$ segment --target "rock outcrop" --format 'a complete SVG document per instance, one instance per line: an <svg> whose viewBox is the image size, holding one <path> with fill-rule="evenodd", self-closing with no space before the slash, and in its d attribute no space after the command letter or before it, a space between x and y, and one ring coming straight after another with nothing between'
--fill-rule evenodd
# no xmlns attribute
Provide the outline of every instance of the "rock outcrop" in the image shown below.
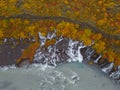
<svg viewBox="0 0 120 90"><path fill-rule="evenodd" d="M78 41L67 38L60 36L62 37L56 37L55 31L54 33L48 32L48 35L46 36L42 36L42 34L40 32L38 33L39 37L40 47L37 49L32 63L38 63L54 66L56 66L60 64L69 62L74 61L83 62L87 63L92 61L93 64L97 64L101 70L105 73L111 78L116 80L120 80L120 66L117 67L117 69L115 69L114 64L113 62L109 62L107 59L103 58L102 59L102 54L98 54L91 46L85 46L83 42ZM55 42L52 44L46 47L46 41L51 40L53 39L57 42ZM20 67L25 65L26 63L28 67L30 63L29 64L27 60L24 60L24 62L22 62L17 66L21 66Z"/></svg>
<svg viewBox="0 0 120 90"><path fill-rule="evenodd" d="M81 54L80 49L85 47L82 42L71 40L73 39L69 39L61 36L62 37L55 37L55 33L54 35L52 32L50 36L50 32L47 37L40 36L42 35L39 32L40 43L41 43L40 47L36 52L36 53L34 57L34 62L45 64L52 65L52 66L56 66L58 64L69 62L73 61L77 61L82 62L83 58ZM56 43L55 41L54 45L51 45L47 47L43 47L45 46L45 41L48 39L54 39L52 38L56 39Z"/></svg>

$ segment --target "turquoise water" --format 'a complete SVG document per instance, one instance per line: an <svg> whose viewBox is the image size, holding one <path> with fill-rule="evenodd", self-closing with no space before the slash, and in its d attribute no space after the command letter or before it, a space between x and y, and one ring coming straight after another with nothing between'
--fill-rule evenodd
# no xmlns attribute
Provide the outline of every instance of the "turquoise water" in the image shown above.
<svg viewBox="0 0 120 90"><path fill-rule="evenodd" d="M101 71L98 71L98 69L92 68L84 64L83 64L76 62L71 62L73 63L64 64L60 65L57 67L56 68L50 67L43 65L34 64L30 66L30 67L26 69L27 68L19 68L11 67L8 69L9 68L4 68L0 69L0 90L119 90L120 87L118 86L104 75Z"/></svg>

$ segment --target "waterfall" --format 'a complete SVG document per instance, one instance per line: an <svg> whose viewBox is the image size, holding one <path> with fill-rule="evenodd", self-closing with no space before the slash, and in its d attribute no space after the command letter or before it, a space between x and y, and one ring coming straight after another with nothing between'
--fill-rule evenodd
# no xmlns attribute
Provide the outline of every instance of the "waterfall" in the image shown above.
<svg viewBox="0 0 120 90"><path fill-rule="evenodd" d="M64 36L56 37L56 36L55 32L52 33L50 32L49 31L47 36L42 36L42 35L39 31L38 35L39 33L40 44L41 42L40 48L36 50L36 54L34 56L34 62L41 63L46 65L57 66L59 64L75 61L82 62L84 62L82 61L87 62L92 61L93 63L98 65L102 72L103 72L109 75L109 77L113 78L114 79L120 79L120 65L116 71L113 71L114 67L114 63L112 62L108 62L108 60L106 59L102 59L102 54L98 54L91 46L85 46L84 43L79 41L73 40L72 39L63 37ZM57 41L54 44L47 47L44 47L46 43L46 40L50 40L54 38Z"/></svg>
<svg viewBox="0 0 120 90"><path fill-rule="evenodd" d="M34 56L34 61L39 63L52 65L55 66L58 64L63 63L74 61L82 62L83 60L83 56L81 54L80 49L86 47L83 44L83 42L77 41L60 36L62 37L58 37L56 38L56 36L55 32L53 33L47 33L49 34L45 37L46 36L41 36L43 35L39 32L40 44L41 44L39 49L37 51L36 49L36 54ZM46 40L50 40L54 38L55 39L57 40L56 41L54 45L51 45L46 48L44 47L46 42Z"/></svg>

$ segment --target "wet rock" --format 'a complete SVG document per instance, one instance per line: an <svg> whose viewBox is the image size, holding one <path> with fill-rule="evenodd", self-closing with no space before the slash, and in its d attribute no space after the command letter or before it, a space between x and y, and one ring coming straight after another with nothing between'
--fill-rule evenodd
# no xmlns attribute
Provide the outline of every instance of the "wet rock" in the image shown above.
<svg viewBox="0 0 120 90"><path fill-rule="evenodd" d="M65 51L68 47L69 43L69 39L65 38L59 38L55 46L58 51Z"/></svg>
<svg viewBox="0 0 120 90"><path fill-rule="evenodd" d="M36 61L40 63L44 64L48 63L47 64L56 66L56 63L66 62L66 61L69 57L68 56L65 52L67 46L67 42L66 44L67 40L65 39L62 40L58 42L57 43L57 44L53 46L49 46L48 48L42 48L37 51L35 56L34 61Z"/></svg>
<svg viewBox="0 0 120 90"><path fill-rule="evenodd" d="M7 66L15 64L17 59L21 56L22 52L21 49L24 49L28 47L30 45L28 44L20 44L18 45L14 48L12 48L12 45L6 44L0 44L0 66Z"/></svg>
<svg viewBox="0 0 120 90"><path fill-rule="evenodd" d="M44 46L47 38L44 36L43 37L39 31L38 36L39 34L40 45L43 46Z"/></svg>
<svg viewBox="0 0 120 90"><path fill-rule="evenodd" d="M51 40L52 39L56 37L55 31L53 32L48 32L47 39Z"/></svg>
<svg viewBox="0 0 120 90"><path fill-rule="evenodd" d="M22 58L22 60L18 63L15 65L18 67L24 67L28 68L30 64L30 62L29 58Z"/></svg>
<svg viewBox="0 0 120 90"><path fill-rule="evenodd" d="M117 80L120 80L120 66L119 65L114 73L113 71L110 75L109 74L110 78Z"/></svg>
<svg viewBox="0 0 120 90"><path fill-rule="evenodd" d="M99 60L97 64L102 68L109 64L109 61L107 59L103 58Z"/></svg>
<svg viewBox="0 0 120 90"><path fill-rule="evenodd" d="M80 50L83 57L85 61L93 60L95 59L91 57L93 56L95 52L92 48L91 46L87 46L83 48L80 49L82 50Z"/></svg>
<svg viewBox="0 0 120 90"><path fill-rule="evenodd" d="M55 37L55 36L54 32L53 34L49 33L47 36L46 40L48 39L52 39L52 38L56 39L56 41L54 45L51 45L47 47L44 47L45 43L45 40L40 40L44 37L39 33L40 43L43 43L39 49L37 50L35 55L34 56L34 61L37 62L44 64L53 65L51 66L56 66L58 64L65 63L71 61L82 61L82 56L80 52L80 50L83 46L83 44L82 43L78 41L74 41L70 39L62 37L63 36L59 37Z"/></svg>
<svg viewBox="0 0 120 90"><path fill-rule="evenodd" d="M102 57L101 53L100 55L98 54L97 54L94 60L94 63L98 63L98 62Z"/></svg>
<svg viewBox="0 0 120 90"><path fill-rule="evenodd" d="M103 67L102 70L104 73L110 74L112 70L114 67L114 63L109 63L109 64Z"/></svg>

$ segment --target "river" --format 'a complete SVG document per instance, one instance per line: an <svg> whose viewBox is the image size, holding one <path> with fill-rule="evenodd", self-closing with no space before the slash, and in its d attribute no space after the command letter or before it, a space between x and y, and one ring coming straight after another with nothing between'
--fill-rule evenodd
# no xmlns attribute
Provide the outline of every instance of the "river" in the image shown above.
<svg viewBox="0 0 120 90"><path fill-rule="evenodd" d="M56 67L50 67L45 65L37 64L33 64L28 67L29 68L22 67L24 68L17 68L13 66L9 67L10 68L6 67L0 69L0 90L119 90L120 87L111 80L106 77L103 73L96 68L92 67L89 66L83 63L75 62L70 62L72 63L63 64Z"/></svg>

